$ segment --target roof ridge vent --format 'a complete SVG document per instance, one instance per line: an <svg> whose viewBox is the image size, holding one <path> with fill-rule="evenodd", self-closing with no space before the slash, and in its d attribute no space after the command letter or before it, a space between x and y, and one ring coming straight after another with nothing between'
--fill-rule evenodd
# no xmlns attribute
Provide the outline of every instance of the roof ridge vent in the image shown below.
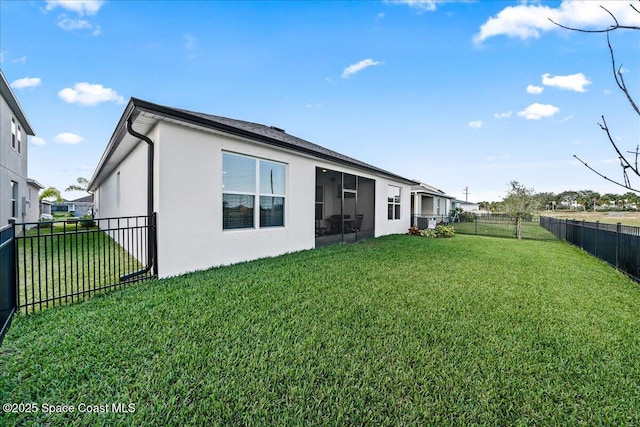
<svg viewBox="0 0 640 427"><path fill-rule="evenodd" d="M286 133L284 129L277 127L272 125L272 126L269 127L274 130L279 132Z"/></svg>

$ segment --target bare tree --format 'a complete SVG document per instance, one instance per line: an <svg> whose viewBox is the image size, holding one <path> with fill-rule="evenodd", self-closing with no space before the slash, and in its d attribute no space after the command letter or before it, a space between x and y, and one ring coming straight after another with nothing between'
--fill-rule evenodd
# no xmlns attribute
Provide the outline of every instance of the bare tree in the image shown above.
<svg viewBox="0 0 640 427"><path fill-rule="evenodd" d="M640 154L640 144L636 146L635 150L623 152L614 141L604 115L601 115L602 122L597 124L605 132L608 139L618 157L622 171L622 180L611 179L589 165L575 154L574 157L589 169L604 179L622 187L636 192L640 192L640 190L633 188L629 174L634 175L640 179L640 170L638 166L638 161ZM602 5L600 7L612 17L613 24L606 28L593 30L570 27L561 24L549 19L553 23L558 26L565 29L585 33L605 33L607 37L607 41L610 54L613 73L614 78L618 87L625 95L629 103L637 115L640 116L640 109L629 91L624 78L622 65L617 66L614 51L610 39L610 33L617 30L640 30L640 26L626 25L621 25L615 15ZM631 4L629 5L636 13L640 14L640 8Z"/></svg>

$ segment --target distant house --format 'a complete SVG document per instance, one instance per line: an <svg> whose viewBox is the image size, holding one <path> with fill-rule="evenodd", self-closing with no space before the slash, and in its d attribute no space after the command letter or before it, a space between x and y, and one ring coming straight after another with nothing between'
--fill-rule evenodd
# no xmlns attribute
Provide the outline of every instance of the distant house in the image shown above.
<svg viewBox="0 0 640 427"><path fill-rule="evenodd" d="M276 127L168 107L131 98L87 187L94 195L95 216L99 218L139 215L157 212L157 273L162 277L332 244L354 242L377 236L406 232L410 225L411 186L416 182L296 137Z"/></svg>
<svg viewBox="0 0 640 427"><path fill-rule="evenodd" d="M41 203L39 200L39 194L40 190L44 189L44 186L35 180L31 179L27 179L28 191L26 209L26 213L25 218L26 222L37 222L41 218L42 210Z"/></svg>
<svg viewBox="0 0 640 427"><path fill-rule="evenodd" d="M452 201L452 204L454 208L461 208L463 211L471 213L476 214L486 213L486 211L481 211L478 203L475 203L466 201L458 200L457 199Z"/></svg>
<svg viewBox="0 0 640 427"><path fill-rule="evenodd" d="M73 200L64 200L60 203L53 203L51 209L52 212L63 213L73 213L73 217L81 217L87 215L91 215L93 206L93 195L89 195Z"/></svg>
<svg viewBox="0 0 640 427"><path fill-rule="evenodd" d="M37 213L34 217L33 212L38 212L38 196L39 184L35 181L29 182L27 175L28 171L28 135L36 136L16 97L1 70L0 71L0 93L1 97L0 104L0 227L6 225L10 219L20 222L28 221L33 219L37 220Z"/></svg>
<svg viewBox="0 0 640 427"><path fill-rule="evenodd" d="M418 225L415 219L421 218L428 219L434 219L440 221L447 218L452 208L452 202L455 198L448 195L443 191L425 183L420 183L411 187L411 192L412 196L411 201L411 211L414 218L413 225Z"/></svg>

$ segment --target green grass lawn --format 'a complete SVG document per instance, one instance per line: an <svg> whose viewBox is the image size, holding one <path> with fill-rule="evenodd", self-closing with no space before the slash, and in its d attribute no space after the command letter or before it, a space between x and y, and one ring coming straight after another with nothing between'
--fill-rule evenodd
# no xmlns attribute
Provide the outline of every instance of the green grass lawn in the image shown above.
<svg viewBox="0 0 640 427"><path fill-rule="evenodd" d="M490 425L640 425L640 287L605 264L560 241L517 240L458 235L450 239L390 236L351 245L339 245L162 280L150 281L77 304L16 318L0 350L0 401L18 403L86 405L135 404L133 413L3 414L0 423L66 425Z"/></svg>
<svg viewBox="0 0 640 427"><path fill-rule="evenodd" d="M73 302L90 297L120 283L120 276L142 269L142 264L106 233L95 227L82 227L75 224L65 224L49 228L28 230L24 236L18 238L18 304L30 312L59 304Z"/></svg>
<svg viewBox="0 0 640 427"><path fill-rule="evenodd" d="M494 237L516 238L515 225L515 219L510 221L493 218L480 217L471 222L456 222L452 224L457 234L469 234L482 235ZM521 234L523 239L548 240L558 240L555 236L545 229L540 226L538 219L531 221L523 221L521 225Z"/></svg>

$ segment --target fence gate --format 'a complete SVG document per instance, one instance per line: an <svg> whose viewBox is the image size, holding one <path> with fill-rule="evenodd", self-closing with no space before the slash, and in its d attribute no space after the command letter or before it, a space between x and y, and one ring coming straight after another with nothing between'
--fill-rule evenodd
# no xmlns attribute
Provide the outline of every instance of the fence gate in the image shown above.
<svg viewBox="0 0 640 427"><path fill-rule="evenodd" d="M147 216L86 219L31 223L16 223L0 228L0 328L0 346L15 312L20 312L24 314L54 306L83 300L127 284L155 277L157 272L156 253L156 216Z"/></svg>
<svg viewBox="0 0 640 427"><path fill-rule="evenodd" d="M16 288L16 277L15 248L16 250L15 231L13 224L0 228L0 345L10 325L12 317L17 307Z"/></svg>
<svg viewBox="0 0 640 427"><path fill-rule="evenodd" d="M48 224L36 223L16 224L16 296L18 309L25 314L52 306L80 301L130 283L154 277L153 260L155 256L155 215L150 217L144 216L87 219L60 221Z"/></svg>

